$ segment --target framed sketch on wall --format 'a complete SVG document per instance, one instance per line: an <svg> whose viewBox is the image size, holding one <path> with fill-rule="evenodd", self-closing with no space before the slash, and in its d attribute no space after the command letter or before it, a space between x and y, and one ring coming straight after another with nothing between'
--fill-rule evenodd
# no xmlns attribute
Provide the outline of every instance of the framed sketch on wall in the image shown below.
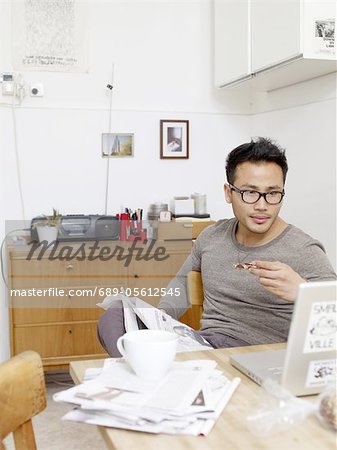
<svg viewBox="0 0 337 450"><path fill-rule="evenodd" d="M126 133L102 133L102 157L130 157L134 156L134 135Z"/></svg>
<svg viewBox="0 0 337 450"><path fill-rule="evenodd" d="M160 120L160 159L189 159L189 120Z"/></svg>

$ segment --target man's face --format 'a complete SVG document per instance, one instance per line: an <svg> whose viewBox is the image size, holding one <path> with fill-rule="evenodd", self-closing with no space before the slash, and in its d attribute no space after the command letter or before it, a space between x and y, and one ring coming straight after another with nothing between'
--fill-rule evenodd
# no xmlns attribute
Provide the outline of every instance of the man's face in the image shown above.
<svg viewBox="0 0 337 450"><path fill-rule="evenodd" d="M282 203L275 205L268 204L264 198L260 197L259 201L253 204L248 204L243 201L240 193L231 190L229 186L225 184L225 193L226 201L232 204L233 211L235 216L238 220L241 231L246 234L268 234L278 216ZM282 170L280 166L272 162L263 162L259 163L249 162L244 162L237 166L233 184L241 190L252 190L264 193L274 191L282 191L284 187Z"/></svg>

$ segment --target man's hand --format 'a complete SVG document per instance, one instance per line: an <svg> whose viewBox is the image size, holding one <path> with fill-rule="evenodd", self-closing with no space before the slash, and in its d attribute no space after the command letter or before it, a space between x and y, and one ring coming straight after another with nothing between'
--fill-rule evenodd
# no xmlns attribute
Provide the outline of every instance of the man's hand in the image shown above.
<svg viewBox="0 0 337 450"><path fill-rule="evenodd" d="M295 301L299 284L306 281L288 265L280 262L256 261L252 262L255 266L248 269L253 274L259 277L260 284L267 290L273 294L287 301Z"/></svg>

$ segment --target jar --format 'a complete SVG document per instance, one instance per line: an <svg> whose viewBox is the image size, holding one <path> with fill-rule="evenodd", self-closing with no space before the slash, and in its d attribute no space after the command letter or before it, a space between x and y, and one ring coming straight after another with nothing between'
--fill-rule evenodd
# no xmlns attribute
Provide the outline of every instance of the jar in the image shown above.
<svg viewBox="0 0 337 450"><path fill-rule="evenodd" d="M193 199L194 197L194 206L195 214L200 215L208 214L207 213L207 198L206 194L194 193L192 196Z"/></svg>

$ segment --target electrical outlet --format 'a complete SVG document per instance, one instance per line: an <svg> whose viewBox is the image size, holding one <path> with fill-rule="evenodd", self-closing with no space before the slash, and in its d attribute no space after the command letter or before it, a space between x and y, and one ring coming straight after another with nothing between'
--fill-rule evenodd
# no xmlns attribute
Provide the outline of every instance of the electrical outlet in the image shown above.
<svg viewBox="0 0 337 450"><path fill-rule="evenodd" d="M29 90L30 92L30 96L33 97L43 97L44 95L44 91L43 84L41 83L32 83Z"/></svg>

